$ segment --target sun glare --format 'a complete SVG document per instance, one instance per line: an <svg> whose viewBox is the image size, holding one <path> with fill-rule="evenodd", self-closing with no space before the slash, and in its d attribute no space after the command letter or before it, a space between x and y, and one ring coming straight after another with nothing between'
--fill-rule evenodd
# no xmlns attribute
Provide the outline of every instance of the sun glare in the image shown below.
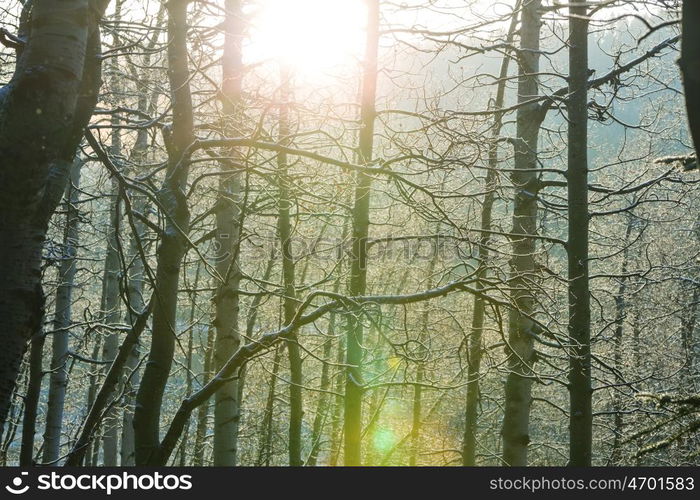
<svg viewBox="0 0 700 500"><path fill-rule="evenodd" d="M364 0L263 0L259 10L254 15L250 32L250 44L248 48L248 57L254 62L273 60L291 67L295 72L310 75L327 72L336 67L350 64L361 55L364 42L364 31L366 12Z"/></svg>

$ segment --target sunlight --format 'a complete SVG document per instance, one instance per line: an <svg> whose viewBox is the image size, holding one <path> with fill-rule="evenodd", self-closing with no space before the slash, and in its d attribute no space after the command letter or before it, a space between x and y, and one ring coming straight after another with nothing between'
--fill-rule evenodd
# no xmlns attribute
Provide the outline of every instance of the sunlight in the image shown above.
<svg viewBox="0 0 700 500"><path fill-rule="evenodd" d="M291 67L295 73L310 76L322 74L333 68L350 64L360 56L363 48L366 10L363 0L264 0L259 11L255 13L250 33L250 44L247 51L248 57L254 62L273 60Z"/></svg>

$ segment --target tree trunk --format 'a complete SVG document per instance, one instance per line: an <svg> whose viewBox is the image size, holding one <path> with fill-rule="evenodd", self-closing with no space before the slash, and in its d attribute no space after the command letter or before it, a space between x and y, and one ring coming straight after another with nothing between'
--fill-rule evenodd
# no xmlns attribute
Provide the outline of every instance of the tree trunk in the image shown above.
<svg viewBox="0 0 700 500"><path fill-rule="evenodd" d="M135 466L135 443L133 423L136 391L139 384L139 373L138 369L140 354L138 342L131 348L124 366L124 373L122 379L124 398L124 408L122 417L121 444L120 454L122 466ZM128 272L127 298L128 302L125 319L132 329L135 329L139 314L144 313L144 263L140 255L138 248L145 233L145 227L143 223L135 220L136 234L132 235L130 243L129 255L133 260ZM146 205L146 198L136 195L134 199L134 208L141 213L145 213Z"/></svg>
<svg viewBox="0 0 700 500"><path fill-rule="evenodd" d="M688 287L685 287L686 293L689 297L688 310L686 314L681 320L681 333L682 345L685 357L684 367L682 377L685 391L691 394L695 392L695 381L697 377L695 349L696 342L695 337L695 333L698 321L698 317L700 298L700 288L696 283Z"/></svg>
<svg viewBox="0 0 700 500"><path fill-rule="evenodd" d="M344 463L349 466L359 466L362 462L361 448L362 426L362 390L363 326L361 319L361 311L356 309L348 315L346 346L346 372L344 410ZM361 164L368 164L372 160L374 132L376 91L377 81L377 61L379 36L379 0L367 0L368 9L366 42L363 72L360 118L360 132L358 148L358 158ZM370 221L369 221L371 177L363 172L357 172L356 177L355 197L352 218L352 248L349 296L358 296L365 293L367 274L367 241Z"/></svg>
<svg viewBox="0 0 700 500"><path fill-rule="evenodd" d="M104 266L101 313L102 311L102 323L107 327L104 334L102 360L106 363L110 363L115 359L119 344L118 336L112 328L120 323L120 314L119 275L121 271L121 260L119 243L120 203L118 181L113 179L113 186L111 197L106 254ZM116 408L112 407L107 412L104 418L104 423L102 439L103 451L103 466L117 466L118 438ZM120 151L120 142L117 131L113 134L112 153L113 159ZM104 370L105 374L109 368L109 364L105 364Z"/></svg>
<svg viewBox="0 0 700 500"><path fill-rule="evenodd" d="M138 392L134 418L136 449L136 465L160 464L160 416L163 397L173 359L176 333L177 300L180 268L186 245L184 234L188 233L189 213L184 192L186 185L189 168L184 152L193 140L193 118L187 52L187 0L172 0L167 4L168 14L168 71L173 111L173 123L171 135L165 137L168 144L168 166L164 182L159 193L160 202L166 209L166 224L158 250L151 346L147 362Z"/></svg>
<svg viewBox="0 0 700 500"><path fill-rule="evenodd" d="M286 153L279 153L277 157L278 211L278 233L280 241L282 255L282 271L284 294L283 306L284 314L284 325L289 324L293 321L297 307L297 302L295 286L295 266L292 243L292 228L290 218L290 184L287 173L288 166ZM289 440L289 466L299 466L303 465L301 457L301 432L303 413L302 390L303 379L302 362L297 334L295 331L286 342L290 368L289 397L290 401ZM289 146L290 125L289 121L290 73L288 69L282 69L281 74L281 97L279 117L279 143L285 146Z"/></svg>
<svg viewBox="0 0 700 500"><path fill-rule="evenodd" d="M489 146L488 167L485 183L485 192L481 214L481 233L478 249L479 268L477 272L478 280L475 284L475 290L483 290L482 280L488 274L490 235L493 209L498 181L497 169L499 164L497 140L501 133L503 113L499 111L504 106L505 87L511 55L507 52L502 59L494 104L495 113L492 134L493 140ZM463 441L462 457L464 466L475 466L477 429L477 415L480 402L479 380L482 352L482 337L484 328L485 300L478 294L473 297L473 315L468 347L468 359L467 393L465 409L465 429ZM517 1L513 10L513 15L506 40L506 44L512 44L517 26L518 14L521 2Z"/></svg>
<svg viewBox="0 0 700 500"><path fill-rule="evenodd" d="M273 423L274 403L276 395L276 384L279 370L281 354L281 347L277 346L275 350L269 387L265 410L261 427L260 438L261 436L256 466L269 466L272 457L274 453L273 442Z"/></svg>
<svg viewBox="0 0 700 500"><path fill-rule="evenodd" d="M86 401L86 408L91 409L96 399L97 391L97 387L99 376L99 369L94 367L90 370L89 377L89 384ZM84 466L95 466L97 458L93 450L99 450L99 444L93 441L85 443L85 451L84 455L88 457ZM92 354L92 359L98 359L102 345L100 336L95 336ZM83 465L81 462L83 458L74 465Z"/></svg>
<svg viewBox="0 0 700 500"><path fill-rule="evenodd" d="M627 274L629 262L629 241L634 223L634 215L628 214L629 219L625 232L624 242L625 246L622 256L623 259L620 274L621 276L618 291L615 297L615 320L614 343L614 366L618 374L618 383L624 383L623 370L623 353L624 323L626 312L626 304ZM612 451L609 465L619 465L619 461L621 457L622 447L623 419L621 398L619 392L615 392L613 404L615 412L614 417L614 434L612 446Z"/></svg>
<svg viewBox="0 0 700 500"><path fill-rule="evenodd" d="M135 442L133 424L135 397L140 380L138 368L140 353L139 346L137 342L131 349L124 367L125 371L123 375L124 397L124 408L122 418L121 443L121 466L135 466ZM145 264L141 254L146 227L143 221L135 218L133 222L135 231L131 236L128 253L131 263L128 271L127 298L125 321L134 329L139 315L143 312L145 304L144 299L144 278ZM135 165L140 165L148 159L149 134L147 129L142 128L137 131L136 139L130 156ZM148 204L146 196L137 192L133 192L131 197L134 211L146 215ZM141 93L138 100L138 109L144 113L148 113L150 105L152 114L155 114L156 95L151 96L150 101L146 94ZM154 34L149 43L149 50L153 50L160 35ZM144 66L149 67L151 58L148 52L144 57ZM162 20L163 8L158 13L158 21ZM141 85L147 85L147 80L139 80Z"/></svg>
<svg viewBox="0 0 700 500"><path fill-rule="evenodd" d="M195 434L193 466L204 466L204 450L205 446L204 442L207 430L210 403L206 402L199 407L197 417L197 425ZM207 335L207 342L204 351L204 355L203 378L202 385L206 385L211 378L213 355L215 339L214 326L210 325Z"/></svg>
<svg viewBox="0 0 700 500"><path fill-rule="evenodd" d="M328 335L323 348L323 358L324 362L322 366L317 407L312 427L311 450L305 464L312 467L317 465L318 456L323 438L323 428L327 420L328 406L328 396L327 392L330 384L330 375L329 364L331 361L333 342L332 340L335 333L335 329L336 315L332 312L329 317Z"/></svg>
<svg viewBox="0 0 700 500"><path fill-rule="evenodd" d="M63 195L70 167L85 126L93 112L100 83L99 32L96 23L106 7L106 1L70 0L51 2L46 0L33 2L27 43L19 55L13 77L0 91L0 232L0 261L4 265L0 287L0 321L3 325L0 338L3 348L0 354L0 421L3 426L7 416L16 379L27 342L38 331L44 303L41 288L41 253L49 219Z"/></svg>
<svg viewBox="0 0 700 500"><path fill-rule="evenodd" d="M329 401L330 395L326 394L330 386L331 381L330 372L330 367L333 344L333 339L335 336L335 328L337 315L331 311L329 318L328 330L327 332L328 338L324 344L323 355L324 362L321 373L320 390L316 413L314 419L312 430L311 450L305 465L312 466L316 466L323 436L323 429L326 423L329 409ZM338 293L340 280L337 280L334 289L334 293Z"/></svg>
<svg viewBox="0 0 700 500"><path fill-rule="evenodd" d="M26 467L34 465L34 443L38 413L38 406L41 389L43 374L43 349L45 341L45 333L42 331L38 331L31 341L29 364L29 374L28 378L27 391L24 399L25 401L22 432L22 440L19 461L20 466Z"/></svg>
<svg viewBox="0 0 700 500"><path fill-rule="evenodd" d="M138 343L132 347L124 367L125 371L123 376L124 394L124 409L122 417L121 442L120 454L122 466L135 466L135 441L133 423L135 398L140 379L138 370L140 354ZM143 295L143 264L138 256L130 272L129 295L129 305L136 311L142 312L144 308ZM131 328L135 328L136 317L129 315L129 322Z"/></svg>
<svg viewBox="0 0 700 500"><path fill-rule="evenodd" d="M66 224L61 264L59 270L59 284L57 289L52 339L52 357L50 371L50 380L44 440L43 463L50 465L55 465L60 456L65 398L68 379L69 334L72 321L72 306L74 282L77 268L76 264L77 250L79 242L79 231L80 213L77 205L80 194L80 178L83 161L77 158L72 168L70 180L66 196Z"/></svg>
<svg viewBox="0 0 700 500"><path fill-rule="evenodd" d="M568 252L569 314L570 364L569 381L570 403L570 466L590 466L592 458L592 413L590 309L588 237L589 216L588 209L588 133L587 83L588 77L588 8L584 5L571 5L569 9L569 94L567 103L568 117L568 169L567 174L568 196Z"/></svg>
<svg viewBox="0 0 700 500"><path fill-rule="evenodd" d="M330 456L329 465L335 467L338 463L341 450L343 437L342 414L344 407L344 396L343 392L344 382L344 369L340 368L339 372L336 376L336 382L334 388L337 395L334 399L331 430ZM339 338L336 359L336 366L341 367L346 357L343 340Z"/></svg>
<svg viewBox="0 0 700 500"><path fill-rule="evenodd" d="M329 315L327 337L323 351L323 357L324 363L322 367L319 398L312 428L311 450L307 459L306 465L311 466L316 466L323 436L323 429L326 423L330 407L333 406L329 400L333 396L326 394L331 384L330 366L333 347L333 341L335 337L337 316L336 311L331 311ZM339 274L334 283L332 291L336 294L340 291L342 270L343 268L343 253L340 246L338 252L338 262L335 270ZM345 242L348 230L348 224L344 224L340 241ZM307 268L306 266L301 278L303 283ZM342 355L337 359L338 365L342 362ZM334 438L334 432L331 430L331 442ZM334 454L331 446L330 454Z"/></svg>
<svg viewBox="0 0 700 500"><path fill-rule="evenodd" d="M4 467L8 465L7 462L8 450L10 446L14 441L19 424L19 419L15 417L22 409L21 399L17 393L17 385L12 399L13 403L10 409L8 419L9 426L6 426L5 431L0 449L0 466Z"/></svg>
<svg viewBox="0 0 700 500"><path fill-rule="evenodd" d="M216 342L214 350L215 367L217 372L240 346L239 317L239 299L238 290L241 277L239 259L241 212L241 176L238 165L233 165L225 159L221 164L222 169L231 173L220 177L219 192L216 209L216 237L218 249L221 253L217 258L216 266L218 285L215 300L215 310ZM243 17L240 0L226 0L225 5L223 71L222 95L224 134L230 131L240 132L241 83L242 75L241 45L243 34ZM215 395L214 426L214 448L213 457L215 466L236 466L240 412L240 397L239 380L235 378L224 385ZM236 157L236 151L229 151L230 156Z"/></svg>
<svg viewBox="0 0 700 500"><path fill-rule="evenodd" d="M112 176L113 188L113 197L111 205L103 282L102 310L104 315L103 323L107 326L103 347L103 361L112 362L116 356L119 346L119 341L117 333L109 328L119 323L120 317L120 293L119 278L122 259L120 243L120 207L119 188L117 179ZM103 448L103 465L113 467L117 465L118 455L118 417L117 408L113 406L105 414L102 440ZM113 114L111 118L112 131L111 136L110 155L114 164L119 167L121 162L122 146L120 120L118 114ZM110 90L112 97L111 101L115 108L119 106L121 88L118 61L115 57L109 68L110 74ZM113 18L117 23L120 19L123 0L116 0ZM119 39L116 28L112 32L112 41L113 47L119 47ZM105 373L109 368L109 364L105 364Z"/></svg>
<svg viewBox="0 0 700 500"><path fill-rule="evenodd" d="M508 342L506 349L509 371L505 386L505 406L502 430L503 444L503 460L506 465L521 466L527 465L527 455L529 440L529 423L531 402L532 366L534 359L534 324L528 317L534 310L534 299L529 282L534 278L535 264L534 253L536 249L535 239L528 236L511 236L512 250L510 285L512 289L511 298L516 308L509 313ZM514 159L514 172L511 177L515 191L513 202L513 235L536 235L538 204L537 151L539 130L543 116L540 106L529 104L518 107ZM520 32L520 73L518 85L518 102L522 104L537 96L538 90L540 18L540 0L526 0L523 5Z"/></svg>
<svg viewBox="0 0 700 500"><path fill-rule="evenodd" d="M416 372L416 384L414 387L414 394L412 412L411 445L411 450L409 460L409 466L414 467L418 465L418 456L420 452L420 434L422 407L422 385L424 377L424 364L419 361Z"/></svg>
<svg viewBox="0 0 700 500"><path fill-rule="evenodd" d="M197 263L194 280L192 284L193 289L190 294L190 311L188 327L188 336L186 357L185 374L186 379L185 386L185 397L189 397L192 392L193 381L192 368L194 352L193 345L195 326L199 322L196 321L197 301L197 292L199 285L202 262ZM189 432L191 417L184 428L180 445L180 452L179 467L186 467L186 458L188 450Z"/></svg>
<svg viewBox="0 0 700 500"><path fill-rule="evenodd" d="M415 353L417 366L415 384L413 388L412 423L410 434L411 444L409 458L409 466L414 467L418 465L418 457L420 453L420 436L423 400L423 383L425 371L425 362L429 353L424 344L429 336L428 331L430 328L430 311L429 304L425 302L421 317L421 323L419 328L417 348ZM427 267L425 283L427 288L433 288L433 276L435 267L439 252L436 245L436 250ZM408 270L399 288L403 289L408 276ZM439 234L440 225L438 222L435 233ZM387 451L383 450L386 456Z"/></svg>
<svg viewBox="0 0 700 500"><path fill-rule="evenodd" d="M700 32L697 28L700 23L700 3L692 0L684 0L682 4L682 50L679 62L683 78L683 84L687 114L689 126L696 152L700 151Z"/></svg>

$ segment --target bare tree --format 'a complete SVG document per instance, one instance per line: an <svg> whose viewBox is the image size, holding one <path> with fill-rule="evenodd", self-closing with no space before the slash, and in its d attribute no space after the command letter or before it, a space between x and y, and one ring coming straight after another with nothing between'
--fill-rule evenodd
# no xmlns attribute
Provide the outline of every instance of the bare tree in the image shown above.
<svg viewBox="0 0 700 500"><path fill-rule="evenodd" d="M45 0L26 2L21 30L17 44L18 56L12 81L0 89L0 156L2 160L0 203L3 211L0 221L0 258L7 266L0 287L0 316L4 325L2 337L4 347L0 361L0 419L4 424L22 357L29 338L34 335L43 316L43 296L41 290L41 253L49 219L63 195L70 168L84 128L92 115L101 81L100 37L98 23L109 1L72 0L58 3ZM41 147L36 147L36 140L41 141Z"/></svg>

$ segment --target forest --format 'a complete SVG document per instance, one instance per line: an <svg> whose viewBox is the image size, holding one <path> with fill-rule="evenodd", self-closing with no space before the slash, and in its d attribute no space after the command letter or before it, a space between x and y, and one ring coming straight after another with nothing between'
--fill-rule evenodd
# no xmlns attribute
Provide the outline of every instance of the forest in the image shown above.
<svg viewBox="0 0 700 500"><path fill-rule="evenodd" d="M700 464L700 177L694 145L700 144L700 2L671 0L67 0L2 0L0 15L0 466L679 466Z"/></svg>

